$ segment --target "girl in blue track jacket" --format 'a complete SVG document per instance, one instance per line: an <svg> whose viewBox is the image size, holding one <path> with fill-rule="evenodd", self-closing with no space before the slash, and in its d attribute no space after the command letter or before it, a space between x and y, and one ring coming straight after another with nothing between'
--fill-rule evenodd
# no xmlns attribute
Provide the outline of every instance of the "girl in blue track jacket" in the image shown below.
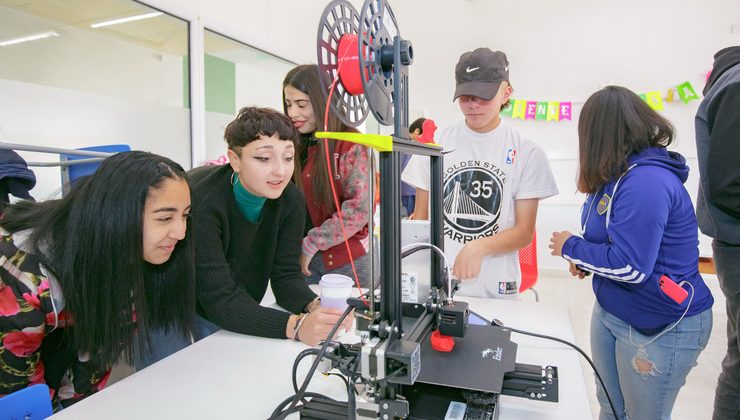
<svg viewBox="0 0 740 420"><path fill-rule="evenodd" d="M553 255L559 255L569 261L571 273L581 278L590 273L594 274L593 289L597 299L591 320L591 344L593 357L620 419L669 419L678 392L707 342L711 331L713 298L698 271L698 228L691 200L684 186L689 170L682 155L666 150L673 137L673 126L635 94L623 87L609 86L593 94L584 105L579 121L579 164L578 189L588 195L581 213L581 237L566 231L553 233L550 246ZM601 385L597 383L597 394L601 409L600 419L615 418ZM671 292L671 280L661 279L665 275L676 284Z"/></svg>

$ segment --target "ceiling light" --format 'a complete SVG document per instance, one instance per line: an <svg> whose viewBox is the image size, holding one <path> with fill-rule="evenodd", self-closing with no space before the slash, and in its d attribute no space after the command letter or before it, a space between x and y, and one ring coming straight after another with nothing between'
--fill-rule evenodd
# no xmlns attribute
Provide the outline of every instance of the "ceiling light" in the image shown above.
<svg viewBox="0 0 740 420"><path fill-rule="evenodd" d="M1 47L27 42L46 38L59 36L59 33L53 31L45 32L26 36L0 41L0 45Z"/></svg>
<svg viewBox="0 0 740 420"><path fill-rule="evenodd" d="M90 25L91 28L99 28L113 25L135 21L153 18L164 14L161 12L153 12L149 13L140 15L132 16L110 20L102 22L96 23Z"/></svg>

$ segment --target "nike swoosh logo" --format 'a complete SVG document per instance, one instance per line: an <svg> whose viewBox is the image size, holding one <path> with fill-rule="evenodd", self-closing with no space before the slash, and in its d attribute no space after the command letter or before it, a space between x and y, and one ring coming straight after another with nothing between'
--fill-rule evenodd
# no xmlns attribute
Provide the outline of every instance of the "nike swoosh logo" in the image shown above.
<svg viewBox="0 0 740 420"><path fill-rule="evenodd" d="M508 71L509 70L509 66L507 64L505 67L505 71Z"/></svg>
<svg viewBox="0 0 740 420"><path fill-rule="evenodd" d="M468 73L475 71L479 69L479 67L475 67L471 68L472 67L467 67L466 70L467 74Z"/></svg>

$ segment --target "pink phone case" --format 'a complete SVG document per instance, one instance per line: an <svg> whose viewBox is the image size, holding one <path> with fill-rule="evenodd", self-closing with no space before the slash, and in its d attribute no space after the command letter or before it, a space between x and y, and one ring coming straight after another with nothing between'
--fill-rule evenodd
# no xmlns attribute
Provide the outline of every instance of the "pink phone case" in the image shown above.
<svg viewBox="0 0 740 420"><path fill-rule="evenodd" d="M688 292L675 282L667 276L663 275L659 280L659 285L661 290L672 299L680 305L688 296Z"/></svg>

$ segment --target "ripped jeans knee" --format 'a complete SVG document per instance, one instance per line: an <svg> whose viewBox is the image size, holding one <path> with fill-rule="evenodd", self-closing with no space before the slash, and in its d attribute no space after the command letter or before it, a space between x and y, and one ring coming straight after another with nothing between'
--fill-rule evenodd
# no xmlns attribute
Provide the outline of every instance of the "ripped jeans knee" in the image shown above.
<svg viewBox="0 0 740 420"><path fill-rule="evenodd" d="M658 374L662 373L656 366L654 362L649 359L646 349L644 347L640 347L637 354L632 359L631 363L634 370L640 374L643 380L647 380L649 375L650 376L654 377Z"/></svg>

